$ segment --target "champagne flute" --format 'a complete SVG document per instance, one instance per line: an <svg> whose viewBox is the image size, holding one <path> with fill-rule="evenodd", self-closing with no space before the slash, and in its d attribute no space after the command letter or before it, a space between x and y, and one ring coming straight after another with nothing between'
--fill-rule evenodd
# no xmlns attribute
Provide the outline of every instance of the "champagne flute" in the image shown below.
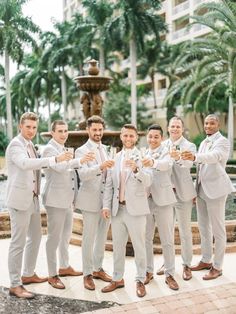
<svg viewBox="0 0 236 314"><path fill-rule="evenodd" d="M66 152L69 152L73 157L74 159L74 148L72 147L65 147ZM73 171L74 169L69 168L68 171Z"/></svg>

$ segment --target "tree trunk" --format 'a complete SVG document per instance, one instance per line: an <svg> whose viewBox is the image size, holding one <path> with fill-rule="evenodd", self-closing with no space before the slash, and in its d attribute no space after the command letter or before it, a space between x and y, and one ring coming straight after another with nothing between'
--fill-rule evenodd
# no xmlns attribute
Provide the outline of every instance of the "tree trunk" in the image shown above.
<svg viewBox="0 0 236 314"><path fill-rule="evenodd" d="M104 76L105 70L105 54L104 49L100 44L99 51L99 65L100 73L98 73L102 76Z"/></svg>
<svg viewBox="0 0 236 314"><path fill-rule="evenodd" d="M229 95L228 113L228 139L230 143L230 156L229 156L232 160L233 156L234 140L234 114L232 94L231 91Z"/></svg>
<svg viewBox="0 0 236 314"><path fill-rule="evenodd" d="M137 98L136 79L137 74L136 61L136 44L134 38L131 38L130 41L130 53L131 71L131 123L135 125L137 125Z"/></svg>
<svg viewBox="0 0 236 314"><path fill-rule="evenodd" d="M151 75L152 88L154 103L154 107L156 110L157 106L156 94L155 89L155 72L153 71L152 70Z"/></svg>
<svg viewBox="0 0 236 314"><path fill-rule="evenodd" d="M50 99L47 99L46 103L48 110L48 131L52 130L51 129L51 110Z"/></svg>
<svg viewBox="0 0 236 314"><path fill-rule="evenodd" d="M228 76L229 82L229 94L228 113L228 139L230 143L230 156L229 156L232 160L233 156L234 140L234 116L233 97L233 93L232 95L233 87L233 79L232 70L230 66L229 67L229 78ZM230 56L229 64L231 64L231 53Z"/></svg>
<svg viewBox="0 0 236 314"><path fill-rule="evenodd" d="M34 104L35 112L39 117L39 104L38 99L36 96L34 99ZM37 131L36 136L36 143L39 144L39 134Z"/></svg>
<svg viewBox="0 0 236 314"><path fill-rule="evenodd" d="M11 140L13 137L13 133L12 116L11 97L10 75L10 64L9 55L6 50L5 53L5 79L6 97L7 116L7 135L9 140Z"/></svg>
<svg viewBox="0 0 236 314"><path fill-rule="evenodd" d="M61 79L61 89L62 97L63 111L64 109L63 116L65 122L67 119L67 96L66 92L67 94L66 78L65 74L64 67L62 68Z"/></svg>

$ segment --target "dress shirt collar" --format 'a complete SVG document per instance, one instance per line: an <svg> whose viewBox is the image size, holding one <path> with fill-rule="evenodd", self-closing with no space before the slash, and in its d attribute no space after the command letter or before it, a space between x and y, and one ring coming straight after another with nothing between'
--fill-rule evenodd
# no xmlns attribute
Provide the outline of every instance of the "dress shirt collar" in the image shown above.
<svg viewBox="0 0 236 314"><path fill-rule="evenodd" d="M208 142L213 142L219 137L220 133L219 131L209 136L207 136L205 140Z"/></svg>
<svg viewBox="0 0 236 314"><path fill-rule="evenodd" d="M98 147L102 145L101 141L100 143L97 143L93 141L90 139L88 141L90 145L92 148L93 149L95 149L93 150L100 148Z"/></svg>
<svg viewBox="0 0 236 314"><path fill-rule="evenodd" d="M174 141L173 141L170 139L171 144L177 146L178 144L179 146L182 141L184 137L182 135L178 140Z"/></svg>
<svg viewBox="0 0 236 314"><path fill-rule="evenodd" d="M31 144L33 146L35 145L31 142L33 141L27 140L20 134L19 135L23 142L26 147L29 145L27 144Z"/></svg>
<svg viewBox="0 0 236 314"><path fill-rule="evenodd" d="M61 144L56 141L52 138L51 141L52 141L54 146L56 147L58 151L63 152L65 148L64 145Z"/></svg>

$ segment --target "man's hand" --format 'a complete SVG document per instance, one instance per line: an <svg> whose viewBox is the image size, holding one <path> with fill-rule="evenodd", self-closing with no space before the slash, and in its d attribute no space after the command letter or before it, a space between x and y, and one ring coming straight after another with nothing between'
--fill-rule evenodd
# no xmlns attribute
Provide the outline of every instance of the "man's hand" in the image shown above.
<svg viewBox="0 0 236 314"><path fill-rule="evenodd" d="M104 161L100 166L100 168L102 171L108 169L108 168L112 168L113 167L115 162L113 161L115 160L106 160L108 161Z"/></svg>
<svg viewBox="0 0 236 314"><path fill-rule="evenodd" d="M169 153L171 158L175 159L177 161L180 159L181 155L180 151L178 150L173 149L173 151L172 149Z"/></svg>
<svg viewBox="0 0 236 314"><path fill-rule="evenodd" d="M86 154L80 159L80 163L82 164L95 160L95 154L92 152L90 152Z"/></svg>
<svg viewBox="0 0 236 314"><path fill-rule="evenodd" d="M102 217L105 219L109 219L110 217L110 210L108 209L102 209Z"/></svg>
<svg viewBox="0 0 236 314"><path fill-rule="evenodd" d="M144 158L141 160L143 167L152 167L154 163L154 160L149 158Z"/></svg>
<svg viewBox="0 0 236 314"><path fill-rule="evenodd" d="M125 167L130 168L132 168L130 169L134 172L137 172L137 168L138 168L136 163L135 160L131 159L126 159L124 163Z"/></svg>
<svg viewBox="0 0 236 314"><path fill-rule="evenodd" d="M181 153L181 157L183 160L187 160L194 161L195 160L195 156L192 152L188 151L185 151Z"/></svg>
<svg viewBox="0 0 236 314"><path fill-rule="evenodd" d="M55 160L57 163L65 161L69 161L69 160L73 159L73 153L66 151L60 154L55 157Z"/></svg>

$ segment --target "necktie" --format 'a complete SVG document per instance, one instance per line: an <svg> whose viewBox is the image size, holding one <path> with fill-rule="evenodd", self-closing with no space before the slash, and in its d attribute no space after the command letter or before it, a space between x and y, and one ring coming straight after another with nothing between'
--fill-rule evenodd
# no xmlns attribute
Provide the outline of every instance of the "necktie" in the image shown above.
<svg viewBox="0 0 236 314"><path fill-rule="evenodd" d="M125 201L125 184L127 173L127 171L125 171L124 162L125 164L125 160L124 158L122 165L120 173L120 180L119 197L119 201L121 202Z"/></svg>
<svg viewBox="0 0 236 314"><path fill-rule="evenodd" d="M34 182L33 180L34 184L33 191L35 195L39 195L40 191L39 190L40 185L39 180L40 180L39 171L37 170L33 170ZM33 147L31 143L28 143L27 147L27 151L30 158L36 158L36 154Z"/></svg>
<svg viewBox="0 0 236 314"><path fill-rule="evenodd" d="M104 154L102 146L103 145L99 145L98 148L100 159L102 164L105 160L106 160ZM106 179L107 174L107 170L104 170L103 173L104 178Z"/></svg>

